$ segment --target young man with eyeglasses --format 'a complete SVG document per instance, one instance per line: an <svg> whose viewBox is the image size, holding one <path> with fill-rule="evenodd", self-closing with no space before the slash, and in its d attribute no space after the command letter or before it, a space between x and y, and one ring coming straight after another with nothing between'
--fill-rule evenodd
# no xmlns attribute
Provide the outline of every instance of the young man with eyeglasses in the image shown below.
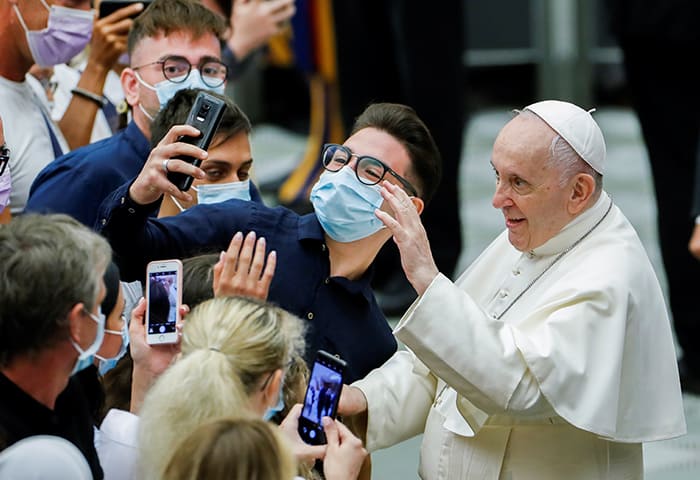
<svg viewBox="0 0 700 480"><path fill-rule="evenodd" d="M414 209L420 213L437 188L441 172L440 155L427 128L411 108L396 104L373 104L358 117L351 135L342 145L327 145L322 159L326 170L312 190L311 199L315 212L303 216L283 207L270 208L260 204L233 199L221 203L195 206L176 216L158 220L150 217L164 193L185 201L190 201L188 192L181 192L168 181L163 167L200 178L205 174L190 164L173 158L183 154L205 159L207 153L193 146L175 142L178 136L192 132L190 126L174 126L152 154L136 180L126 183L106 199L100 210L97 227L110 241L116 253L124 279L138 278L148 261L165 258L184 258L198 252L226 250L235 232L265 238L257 245L276 252L277 268L269 290L269 300L308 321L306 361L310 363L319 348L338 355L348 362L347 380L361 378L396 352L397 344L371 289L372 263L381 248L392 236L375 215L377 209L389 211L383 201L381 181L387 181L406 190ZM262 265L254 265L251 269L262 269Z"/></svg>
<svg viewBox="0 0 700 480"><path fill-rule="evenodd" d="M38 176L32 185L26 211L67 213L91 228L94 224L99 206L106 196L126 181L136 176L144 165L150 152L151 120L178 90L186 88L201 88L223 93L228 69L221 61L220 38L226 27L223 20L196 0L155 0L134 22L128 38L128 49L131 66L122 70L121 79L126 99L132 110L132 119L127 128L110 138L75 150L49 164Z"/></svg>

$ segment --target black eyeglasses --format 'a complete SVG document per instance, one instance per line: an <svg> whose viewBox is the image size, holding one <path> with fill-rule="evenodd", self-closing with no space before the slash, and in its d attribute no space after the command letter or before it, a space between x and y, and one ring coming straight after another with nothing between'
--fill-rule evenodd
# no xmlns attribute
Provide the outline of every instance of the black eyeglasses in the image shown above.
<svg viewBox="0 0 700 480"><path fill-rule="evenodd" d="M136 70L152 65L160 64L162 68L162 72L165 78L171 82L176 83L181 83L187 80L191 71L193 66L186 58L178 56L171 56L164 59L132 68ZM220 61L210 58L205 58L199 64L197 68L204 84L212 88L220 87L226 80L228 73L228 67Z"/></svg>
<svg viewBox="0 0 700 480"><path fill-rule="evenodd" d="M323 149L322 158L323 165L325 169L332 172L336 172L349 163L352 157L357 157L357 164L355 170L356 177L362 184L369 185L376 185L384 178L387 172L397 179L406 190L413 196L418 196L416 189L405 179L381 161L371 156L361 156L354 153L348 148L342 145L334 144L325 144Z"/></svg>
<svg viewBox="0 0 700 480"><path fill-rule="evenodd" d="M3 144L0 148L0 175L4 174L5 169L9 162L10 155L10 151L8 147L7 146Z"/></svg>

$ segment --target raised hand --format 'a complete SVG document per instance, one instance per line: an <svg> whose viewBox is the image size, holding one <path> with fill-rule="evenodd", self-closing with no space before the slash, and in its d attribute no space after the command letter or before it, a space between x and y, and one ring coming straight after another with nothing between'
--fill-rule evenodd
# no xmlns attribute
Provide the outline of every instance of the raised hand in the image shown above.
<svg viewBox="0 0 700 480"><path fill-rule="evenodd" d="M237 295L266 300L268 295L270 286L276 266L276 251L271 251L265 260L266 246L265 238L261 237L256 240L256 233L251 231L244 238L242 232L237 232L233 237L227 251L223 253L218 263L214 266L213 289L216 297Z"/></svg>

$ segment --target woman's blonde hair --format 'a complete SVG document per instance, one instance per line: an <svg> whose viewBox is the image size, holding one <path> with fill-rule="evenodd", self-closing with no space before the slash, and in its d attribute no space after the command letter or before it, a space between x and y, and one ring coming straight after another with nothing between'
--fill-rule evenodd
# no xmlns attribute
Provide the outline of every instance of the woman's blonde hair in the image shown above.
<svg viewBox="0 0 700 480"><path fill-rule="evenodd" d="M283 369L294 356L302 353L304 346L304 324L299 318L282 309L267 303L241 297L213 298L200 304L188 315L183 329L181 357L160 376L147 394L141 411L140 430L140 467L144 478L160 478L168 460L181 439L207 420L220 417L250 415L250 395L258 391L268 376L277 369Z"/></svg>
<svg viewBox="0 0 700 480"><path fill-rule="evenodd" d="M276 426L259 418L221 418L203 424L182 440L179 446L174 452L164 471L163 479L174 480L291 480L295 477L297 468L294 458Z"/></svg>

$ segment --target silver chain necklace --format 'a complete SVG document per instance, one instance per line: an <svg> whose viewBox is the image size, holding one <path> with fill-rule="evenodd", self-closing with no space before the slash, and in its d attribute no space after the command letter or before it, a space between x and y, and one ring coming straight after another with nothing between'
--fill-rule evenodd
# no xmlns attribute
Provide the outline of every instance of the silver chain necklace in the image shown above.
<svg viewBox="0 0 700 480"><path fill-rule="evenodd" d="M570 251L586 238L592 231L596 229L607 216L612 208L613 202L611 197L610 199L610 203L606 211L602 217L587 231L579 238L564 250L541 272L532 280L495 319L500 320L505 314L529 289L550 269L566 254Z"/></svg>

